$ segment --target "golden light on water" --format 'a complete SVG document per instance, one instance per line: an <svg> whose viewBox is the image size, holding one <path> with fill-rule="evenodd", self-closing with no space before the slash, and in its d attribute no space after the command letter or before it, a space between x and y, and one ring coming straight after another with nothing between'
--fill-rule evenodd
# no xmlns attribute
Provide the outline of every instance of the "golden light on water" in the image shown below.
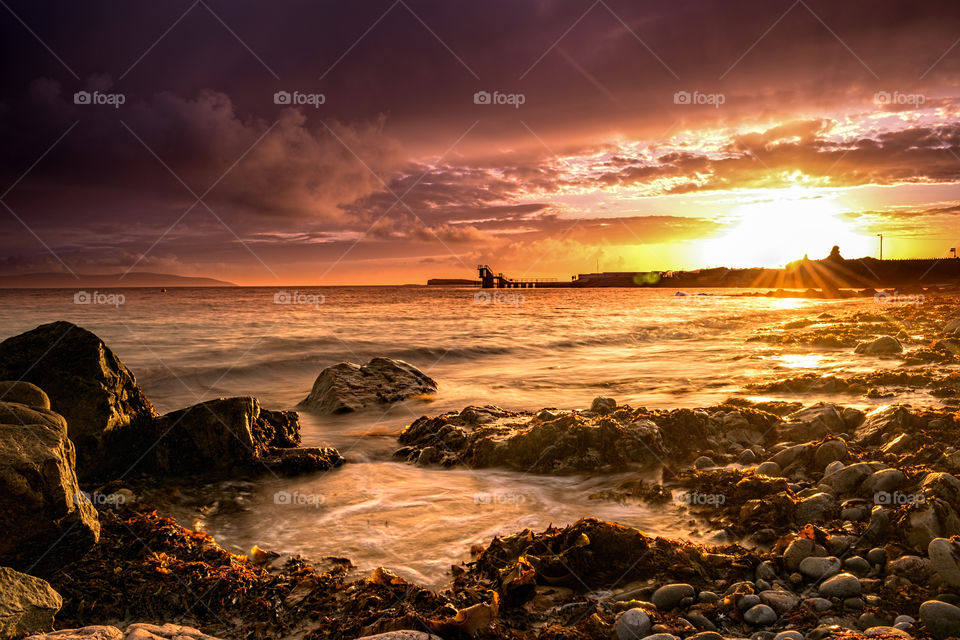
<svg viewBox="0 0 960 640"><path fill-rule="evenodd" d="M806 255L813 259L826 257L834 245L839 245L846 257L861 257L872 253L875 240L871 235L859 231L842 216L848 210L832 195L825 195L812 189L796 188L737 206L730 210L730 215L739 220L727 234L705 243L704 258L709 264L736 267L781 267Z"/></svg>

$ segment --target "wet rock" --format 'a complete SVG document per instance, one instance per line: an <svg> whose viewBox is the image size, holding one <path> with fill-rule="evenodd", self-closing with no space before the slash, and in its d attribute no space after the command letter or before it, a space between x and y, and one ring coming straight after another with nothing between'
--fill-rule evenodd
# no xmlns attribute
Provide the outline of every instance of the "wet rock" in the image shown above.
<svg viewBox="0 0 960 640"><path fill-rule="evenodd" d="M863 635L870 638L875 637L887 638L888 637L896 637L911 638L912 636L908 633L898 628L886 626L875 626L865 630Z"/></svg>
<svg viewBox="0 0 960 640"><path fill-rule="evenodd" d="M885 565L887 561L887 553L885 549L878 547L874 547L868 551L866 558L872 565Z"/></svg>
<svg viewBox="0 0 960 640"><path fill-rule="evenodd" d="M858 575L865 575L871 571L871 565L867 560L859 556L853 556L845 560L843 564L848 571Z"/></svg>
<svg viewBox="0 0 960 640"><path fill-rule="evenodd" d="M617 617L615 625L615 630L618 640L636 640L646 637L650 632L652 625L650 618L642 609L637 608L633 608L623 612Z"/></svg>
<svg viewBox="0 0 960 640"><path fill-rule="evenodd" d="M888 562L886 567L888 575L895 575L924 581L932 575L933 571L933 566L930 560L916 555L903 555Z"/></svg>
<svg viewBox="0 0 960 640"><path fill-rule="evenodd" d="M833 605L830 600L823 598L810 598L803 601L804 605L815 612L823 612L829 610Z"/></svg>
<svg viewBox="0 0 960 640"><path fill-rule="evenodd" d="M845 459L848 452L846 443L842 440L829 440L820 445L816 450L814 456L814 465L816 469L824 469L829 464L835 461L841 461Z"/></svg>
<svg viewBox="0 0 960 640"><path fill-rule="evenodd" d="M878 463L863 462L854 464L824 476L821 482L821 486L827 486L836 495L840 496L860 493L863 482L876 471L880 470L884 466Z"/></svg>
<svg viewBox="0 0 960 640"><path fill-rule="evenodd" d="M749 465L755 463L758 459L756 454L753 450L749 449L744 449L738 457L738 463L744 465Z"/></svg>
<svg viewBox="0 0 960 640"><path fill-rule="evenodd" d="M783 560L787 570L794 571L798 570L801 563L805 558L812 556L816 553L816 545L814 541L807 538L797 538L788 545L783 555Z"/></svg>
<svg viewBox="0 0 960 640"><path fill-rule="evenodd" d="M901 433L911 431L920 424L920 419L913 415L908 408L901 405L881 406L868 413L864 421L856 430L854 436L858 444L865 446L879 446Z"/></svg>
<svg viewBox="0 0 960 640"><path fill-rule="evenodd" d="M299 439L299 423L295 412L264 411L255 397L237 397L212 400L166 414L144 425L128 431L123 439L128 456L123 461L125 474L146 474L168 477L245 472L266 472L274 467L280 472L287 473L329 469L342 463L342 458L334 449L300 449L295 446Z"/></svg>
<svg viewBox="0 0 960 640"><path fill-rule="evenodd" d="M399 443L405 447L394 454L409 461L416 461L425 447L435 447L442 455L439 464L446 466L463 464L472 468L489 467L505 467L540 473L559 473L583 470L621 469L633 466L658 466L673 456L666 449L658 426L648 419L634 418L637 413L630 410L607 416L591 416L584 413L564 413L551 420L543 421L527 412L505 412L493 422L472 426L462 413L451 412L437 417L422 417L412 423L400 434Z"/></svg>
<svg viewBox="0 0 960 640"><path fill-rule="evenodd" d="M59 594L44 580L14 570L7 567L0 567L0 638L15 638L23 635L53 630L54 616L62 607L62 600Z"/></svg>
<svg viewBox="0 0 960 640"><path fill-rule="evenodd" d="M842 408L834 404L821 402L786 416L785 422L779 429L782 438L800 440L810 440L819 439L830 434L845 433L848 429L842 413Z"/></svg>
<svg viewBox="0 0 960 640"><path fill-rule="evenodd" d="M900 471L896 469L882 469L875 472L863 481L863 495L872 496L878 493L890 493L900 488L906 482L906 476Z"/></svg>
<svg viewBox="0 0 960 640"><path fill-rule="evenodd" d="M591 404L590 411L598 415L607 415L613 412L617 408L616 400L612 398L599 396L601 397L595 397Z"/></svg>
<svg viewBox="0 0 960 640"><path fill-rule="evenodd" d="M19 420L13 424L0 424L0 528L5 532L0 538L0 564L42 576L83 555L97 542L100 530L97 512L80 491L75 470L75 453L73 445L66 435L66 427L56 414L41 407L30 408L16 403L0 403L0 418L15 413ZM19 421L26 416L25 424Z"/></svg>
<svg viewBox="0 0 960 640"><path fill-rule="evenodd" d="M754 472L758 475L763 475L773 477L780 477L781 473L781 469L780 465L772 461L767 461L757 466Z"/></svg>
<svg viewBox="0 0 960 640"><path fill-rule="evenodd" d="M758 594L749 593L740 597L737 601L737 608L743 611L747 610L762 603L762 601Z"/></svg>
<svg viewBox="0 0 960 640"><path fill-rule="evenodd" d="M832 495L820 492L813 495L802 500L797 504L796 515L796 520L800 524L821 522L829 518L836 509L836 500Z"/></svg>
<svg viewBox="0 0 960 640"><path fill-rule="evenodd" d="M107 448L111 437L153 417L155 413L151 404L137 384L134 376L105 344L96 335L71 323L62 321L44 325L0 343L0 379L25 381L36 385L49 396L50 407L66 419L70 438L76 447L77 472L81 479L97 476L97 466L104 455L113 455Z"/></svg>
<svg viewBox="0 0 960 640"><path fill-rule="evenodd" d="M872 355L886 355L902 353L904 348L898 339L892 336L881 336L871 342L858 344L854 353Z"/></svg>
<svg viewBox="0 0 960 640"><path fill-rule="evenodd" d="M909 511L899 524L905 541L916 550L926 550L933 539L953 535L960 530L960 518L949 504L938 498L928 498L923 503L915 504L913 509Z"/></svg>
<svg viewBox="0 0 960 640"><path fill-rule="evenodd" d="M927 474L920 486L920 490L923 495L928 498L937 498L942 500L948 504L955 507L960 507L960 480L951 474L943 472L936 472Z"/></svg>
<svg viewBox="0 0 960 640"><path fill-rule="evenodd" d="M818 590L821 596L828 598L838 598L842 599L857 596L861 593L861 585L859 580L851 574L847 573L841 573L826 580L820 585Z"/></svg>
<svg viewBox="0 0 960 640"><path fill-rule="evenodd" d="M28 382L20 381L0 381L0 401L4 402L15 403L36 407L49 410L51 407L49 398L45 392L35 385Z"/></svg>
<svg viewBox="0 0 960 640"><path fill-rule="evenodd" d="M436 393L437 382L412 365L403 361L377 357L363 365L345 362L324 369L317 378L310 393L299 405L321 413L330 414L353 412L370 406L391 404L413 396Z"/></svg>
<svg viewBox="0 0 960 640"><path fill-rule="evenodd" d="M839 573L841 568L841 560L836 557L831 556L827 557L808 557L801 561L799 568L800 572L807 577L816 580L827 578Z"/></svg>
<svg viewBox="0 0 960 640"><path fill-rule="evenodd" d="M829 475L844 468L846 466L843 462L839 461L835 461L826 465L824 472L824 476Z"/></svg>
<svg viewBox="0 0 960 640"><path fill-rule="evenodd" d="M960 637L960 608L945 602L931 600L923 603L919 610L920 619L926 631L939 640L951 637Z"/></svg>
<svg viewBox="0 0 960 640"><path fill-rule="evenodd" d="M746 611L743 615L746 622L755 626L765 626L770 625L776 622L778 617L775 611L769 606L762 604L758 604Z"/></svg>
<svg viewBox="0 0 960 640"><path fill-rule="evenodd" d="M694 461L693 466L698 469L705 469L714 468L718 465L710 458L706 456L701 456Z"/></svg>
<svg viewBox="0 0 960 640"><path fill-rule="evenodd" d="M656 606L658 610L665 612L672 610L685 598L692 598L695 594L695 590L691 585L683 583L675 583L662 586L655 591L651 598L651 602Z"/></svg>
<svg viewBox="0 0 960 640"><path fill-rule="evenodd" d="M766 589L760 592L758 595L762 603L769 606L775 610L778 614L782 615L792 610L798 606L800 601L800 597L790 592L779 590Z"/></svg>
<svg viewBox="0 0 960 640"><path fill-rule="evenodd" d="M800 633L792 630L788 630L777 633L773 640L804 640L804 636Z"/></svg>
<svg viewBox="0 0 960 640"><path fill-rule="evenodd" d="M960 545L951 540L943 538L935 538L928 544L928 554L934 570L946 583L954 587L960 587Z"/></svg>

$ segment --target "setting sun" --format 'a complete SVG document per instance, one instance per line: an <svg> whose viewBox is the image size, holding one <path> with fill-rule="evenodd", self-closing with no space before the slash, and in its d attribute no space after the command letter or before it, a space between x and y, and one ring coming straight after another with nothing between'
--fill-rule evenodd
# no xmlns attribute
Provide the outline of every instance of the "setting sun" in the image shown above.
<svg viewBox="0 0 960 640"><path fill-rule="evenodd" d="M873 237L859 231L843 217L845 210L833 194L826 195L811 189L796 188L771 195L763 194L754 201L733 208L729 215L739 220L731 231L705 244L703 258L706 263L738 267L762 266L767 267L781 267L806 255L816 259L827 255L834 245L839 245L845 254L858 257L871 254L873 250Z"/></svg>

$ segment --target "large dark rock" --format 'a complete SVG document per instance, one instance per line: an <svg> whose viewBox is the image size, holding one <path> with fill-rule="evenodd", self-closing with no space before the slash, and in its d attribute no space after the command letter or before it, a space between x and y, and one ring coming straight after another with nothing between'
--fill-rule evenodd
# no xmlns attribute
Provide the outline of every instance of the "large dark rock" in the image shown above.
<svg viewBox="0 0 960 640"><path fill-rule="evenodd" d="M0 564L39 575L47 575L67 562L79 558L95 544L99 536L99 523L96 510L80 491L75 470L75 453L73 445L67 435L67 426L62 417L43 407L28 407L22 404L0 402L0 531Z"/></svg>
<svg viewBox="0 0 960 640"><path fill-rule="evenodd" d="M290 473L331 468L342 463L343 459L335 449L299 448L300 428L296 412L262 410L256 397L235 397L212 400L166 414L127 432L123 449L127 452L124 461L128 466L120 475L148 474L165 477L263 471Z"/></svg>
<svg viewBox="0 0 960 640"><path fill-rule="evenodd" d="M137 384L134 376L107 346L94 334L69 322L60 321L40 326L33 330L3 341L0 345L0 380L24 380L38 386L49 396L52 409L66 418L70 437L76 447L78 460L77 471L81 479L98 475L99 460L104 456L106 442L116 434L153 418L155 414L153 407Z"/></svg>
<svg viewBox="0 0 960 640"><path fill-rule="evenodd" d="M437 382L412 365L403 361L377 357L363 365L344 362L324 369L317 378L310 393L298 406L328 414L352 412L369 406L391 404L413 396L437 392Z"/></svg>
<svg viewBox="0 0 960 640"><path fill-rule="evenodd" d="M55 615L62 607L62 598L46 581L14 570L7 567L0 567L0 638L14 638L45 631L52 631Z"/></svg>
<svg viewBox="0 0 960 640"><path fill-rule="evenodd" d="M857 443L864 446L879 446L890 440L897 435L911 432L919 427L923 426L923 419L911 412L908 408L901 405L891 405L877 408L866 415L866 419L855 429L854 436Z"/></svg>

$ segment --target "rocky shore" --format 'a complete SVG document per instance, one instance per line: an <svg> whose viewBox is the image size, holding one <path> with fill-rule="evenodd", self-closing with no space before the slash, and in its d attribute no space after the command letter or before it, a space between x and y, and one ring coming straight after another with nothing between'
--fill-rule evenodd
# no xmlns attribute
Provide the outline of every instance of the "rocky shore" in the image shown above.
<svg viewBox="0 0 960 640"><path fill-rule="evenodd" d="M157 511L156 487L197 484L199 478L253 479L259 475L331 470L346 462L335 449L301 447L297 413L263 409L255 398L217 399L159 416L129 371L96 336L67 323L50 324L0 343L0 390L0 521L6 533L0 544L0 637L70 640L236 639L259 638L351 639L386 634L383 640L442 638L717 640L822 640L830 638L960 638L960 413L946 401L960 384L945 358L936 370L916 354L955 352L954 299L870 317L852 314L761 331L757 340L849 348L852 356L900 358L902 369L820 382L854 397L898 385L931 390L931 407L888 404L869 411L836 403L803 401L818 388L813 380L796 401L732 399L710 408L665 410L632 407L599 397L585 410L512 411L492 405L415 419L398 438L397 461L443 469L494 467L544 474L637 474L593 499L679 507L711 544L649 536L640 530L587 517L568 526L503 535L471 550L471 560L452 567L448 584L435 592L408 582L385 567L360 576L347 558L293 558L255 547L245 556L228 552L206 533L189 530ZM350 411L436 390L436 383L402 362L325 369L303 407L323 413Z"/></svg>

